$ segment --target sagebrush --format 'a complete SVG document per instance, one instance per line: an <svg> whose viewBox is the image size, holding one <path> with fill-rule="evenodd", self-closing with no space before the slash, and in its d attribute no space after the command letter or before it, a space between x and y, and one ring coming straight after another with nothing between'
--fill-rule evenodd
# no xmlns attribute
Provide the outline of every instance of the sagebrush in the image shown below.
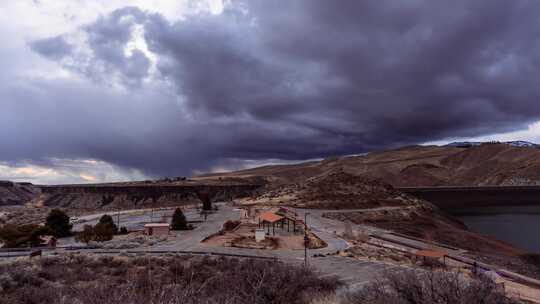
<svg viewBox="0 0 540 304"><path fill-rule="evenodd" d="M260 260L180 256L159 258L153 257L117 257L103 256L98 258L81 255L60 257L45 257L39 260L17 262L0 266L0 292L3 296L2 301L7 304L60 303L102 304L183 303L187 304L202 303L244 304L261 303L309 303L309 298L316 295L332 294L341 283L333 278L320 279L309 269L284 264L280 262Z"/></svg>

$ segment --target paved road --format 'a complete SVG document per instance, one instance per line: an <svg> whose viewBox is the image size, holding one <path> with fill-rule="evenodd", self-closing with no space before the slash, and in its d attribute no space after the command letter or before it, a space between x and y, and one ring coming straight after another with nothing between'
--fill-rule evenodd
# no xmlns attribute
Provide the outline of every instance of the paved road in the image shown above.
<svg viewBox="0 0 540 304"><path fill-rule="evenodd" d="M342 280L346 284L348 289L352 291L357 290L370 283L387 271L397 271L406 269L405 267L374 261L360 261L349 257L333 256L314 258L310 260L310 264L321 274L321 277L336 276Z"/></svg>
<svg viewBox="0 0 540 304"><path fill-rule="evenodd" d="M327 248L309 250L309 264L323 276L333 275L337 276L345 282L353 289L358 288L373 280L385 269L394 269L403 267L372 261L361 261L350 258L337 256L313 257L313 255L324 255L345 249L350 245L338 236L345 230L345 223L321 217L328 210L304 210L298 209L298 214L303 217L306 212L310 213L307 222L311 229L328 244ZM229 206L221 205L219 211L210 215L206 221L197 225L195 230L179 232L175 239L164 243L160 243L155 246L144 248L130 249L130 252L160 254L164 252L187 251L192 251L212 253L251 255L278 258L286 262L296 264L304 262L304 250L266 250L246 249L227 247L211 247L200 243L203 239L220 230L225 220L235 220L240 218L240 211ZM386 239L389 243L400 244L414 248L434 248L431 244L401 236L394 235L382 229L360 225L352 225L354 230L378 236ZM128 223L136 223L148 214L130 215L126 212L124 220ZM460 250L450 250L441 247L451 254L460 255ZM0 256L22 255L20 253L10 253L0 252ZM87 253L96 252L102 252L102 250L82 250ZM93 215L95 217L86 219L97 220L100 215ZM55 252L45 252L50 255Z"/></svg>
<svg viewBox="0 0 540 304"><path fill-rule="evenodd" d="M145 223L160 221L164 218L170 220L175 208L171 206L170 208L140 209L117 211L111 211L77 217L77 219L73 227L73 231L81 231L84 225L95 225L98 221L100 217L106 214L112 216L116 224L118 220L118 215L120 218L120 227L124 226L131 231L143 229ZM199 214L194 211L188 211L184 213L188 220L200 220L201 218Z"/></svg>
<svg viewBox="0 0 540 304"><path fill-rule="evenodd" d="M219 211L209 215L206 221L197 225L194 230L178 232L177 237L173 240L161 243L151 247L132 249L128 252L137 253L163 254L163 252L188 251L256 256L277 258L285 262L293 264L304 264L304 250L267 250L247 249L228 247L211 247L200 243L202 240L220 230L224 222L228 220L236 220L240 218L240 211L224 204L220 206ZM349 258L336 256L320 257L315 258L311 256L332 253L347 248L349 244L334 233L335 224L321 217L322 213L315 213L309 219L308 224L317 235L329 245L325 248L309 250L309 264L322 276L337 276L345 282L352 288L357 288L374 279L379 272L389 266L383 263L368 261L363 262ZM147 210L144 214L134 215L132 210L121 213L121 222L135 225L148 217ZM85 224L96 222L102 213L84 217L85 223L78 224L80 228ZM103 253L103 250L93 250L87 249L79 251L89 253ZM0 252L0 256L19 255L25 253L4 253ZM61 249L54 251L45 251L45 255L61 253Z"/></svg>

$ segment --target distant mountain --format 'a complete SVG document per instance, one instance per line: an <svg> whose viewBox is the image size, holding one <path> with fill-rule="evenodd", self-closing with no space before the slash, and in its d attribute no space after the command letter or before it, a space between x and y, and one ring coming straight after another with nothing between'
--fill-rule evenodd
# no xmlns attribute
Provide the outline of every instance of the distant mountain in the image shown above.
<svg viewBox="0 0 540 304"><path fill-rule="evenodd" d="M498 185L540 185L540 149L538 145L526 142L516 141L504 143L455 143L444 146L410 146L388 151L373 152L363 156L337 157L321 161L315 161L291 165L267 166L234 172L201 176L194 179L239 179L265 181L269 184L278 185L301 182L309 178L337 168L342 168L348 173L359 176L383 181L397 187L412 186L475 186Z"/></svg>
<svg viewBox="0 0 540 304"><path fill-rule="evenodd" d="M465 141L463 142L452 142L448 144L447 144L443 146L450 147L467 148L475 146L478 146L484 143L482 142L471 142Z"/></svg>
<svg viewBox="0 0 540 304"><path fill-rule="evenodd" d="M507 141L509 142L505 142L505 143L515 147L530 147L539 148L540 146L539 144L537 144L525 141Z"/></svg>
<svg viewBox="0 0 540 304"><path fill-rule="evenodd" d="M525 147L540 148L540 145L538 144L533 143L525 141L518 141L496 142L471 142L466 141L462 142L453 142L446 145L444 146L450 147L467 148L472 147L479 146L483 144L506 144L515 147Z"/></svg>

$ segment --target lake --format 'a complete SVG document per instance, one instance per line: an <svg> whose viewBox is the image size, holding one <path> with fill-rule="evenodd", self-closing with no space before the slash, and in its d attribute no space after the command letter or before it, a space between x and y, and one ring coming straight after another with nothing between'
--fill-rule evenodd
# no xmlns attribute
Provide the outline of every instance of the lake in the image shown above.
<svg viewBox="0 0 540 304"><path fill-rule="evenodd" d="M530 251L540 253L540 206L516 206L508 207L504 206L502 207L492 207L470 208L454 210L451 213L465 223L470 230L486 235L488 235L516 246Z"/></svg>

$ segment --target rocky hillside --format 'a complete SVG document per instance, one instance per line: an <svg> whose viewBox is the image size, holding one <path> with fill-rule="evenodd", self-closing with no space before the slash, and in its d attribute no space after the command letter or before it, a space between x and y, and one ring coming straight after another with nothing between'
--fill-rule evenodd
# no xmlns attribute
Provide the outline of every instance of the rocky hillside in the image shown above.
<svg viewBox="0 0 540 304"><path fill-rule="evenodd" d="M357 156L333 158L320 161L291 165L268 166L235 172L202 176L198 179L232 178L239 178L264 180L270 184L281 185L300 182L305 179L319 175L330 170L344 168L351 174L376 180L381 180L396 187L411 186L473 186L496 185L540 185L540 149L533 146L520 146L501 143L487 143L468 147L440 146L411 146L393 150L371 153L361 156Z"/></svg>
<svg viewBox="0 0 540 304"><path fill-rule="evenodd" d="M109 210L143 208L173 206L189 204L198 204L207 199L211 201L225 201L239 197L245 197L251 195L253 190L259 188L261 185L235 184L222 184L210 183L206 184L200 182L180 185L171 184L167 185L163 184L101 184L41 186L41 194L31 202L36 206L57 207L84 210Z"/></svg>
<svg viewBox="0 0 540 304"><path fill-rule="evenodd" d="M39 189L31 184L27 183L16 183L8 181L0 181L0 206L15 205L21 205L26 203L33 199L39 195Z"/></svg>
<svg viewBox="0 0 540 304"><path fill-rule="evenodd" d="M397 206L409 206L419 204L419 200L396 191L391 185L378 181L371 180L367 178L351 174L341 169L336 169L312 177L300 182L278 186L274 188L268 187L251 201L257 203L275 205L285 205L306 208L337 209L358 209Z"/></svg>

